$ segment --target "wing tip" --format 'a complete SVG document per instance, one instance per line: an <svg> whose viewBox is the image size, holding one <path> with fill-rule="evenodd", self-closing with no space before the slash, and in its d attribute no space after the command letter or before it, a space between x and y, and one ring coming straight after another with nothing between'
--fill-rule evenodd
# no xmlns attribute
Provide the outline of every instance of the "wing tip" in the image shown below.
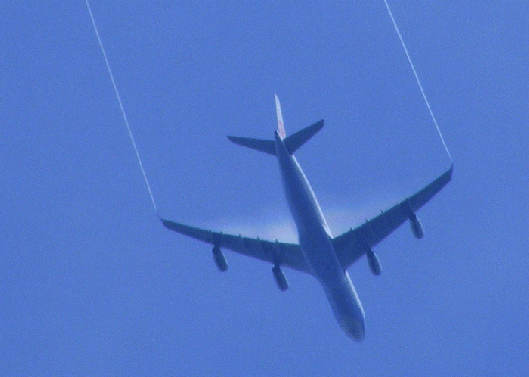
<svg viewBox="0 0 529 377"><path fill-rule="evenodd" d="M449 182L452 178L453 173L454 169L454 162L452 162L449 169L441 176L444 176L448 178L448 180Z"/></svg>
<svg viewBox="0 0 529 377"><path fill-rule="evenodd" d="M164 227L170 230L174 230L175 224L175 223L169 220L167 220L161 217L159 217L159 219L162 223Z"/></svg>

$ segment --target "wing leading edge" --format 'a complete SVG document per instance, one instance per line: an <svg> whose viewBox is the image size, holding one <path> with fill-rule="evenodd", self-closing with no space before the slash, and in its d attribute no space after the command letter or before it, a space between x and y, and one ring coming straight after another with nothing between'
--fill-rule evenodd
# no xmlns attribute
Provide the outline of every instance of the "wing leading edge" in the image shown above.
<svg viewBox="0 0 529 377"><path fill-rule="evenodd" d="M298 244L283 243L276 241L275 242L247 237L231 235L190 226L163 219L160 219L166 228L173 231L210 244L215 247L226 249L276 265L286 266L295 270L311 274L311 271L306 262L300 247Z"/></svg>
<svg viewBox="0 0 529 377"><path fill-rule="evenodd" d="M346 269L379 243L407 220L416 220L415 213L418 210L439 192L451 179L453 171L453 163L449 170L444 173L421 190L397 204L388 210L384 212L360 226L345 233L333 239L333 244L339 260L342 266Z"/></svg>

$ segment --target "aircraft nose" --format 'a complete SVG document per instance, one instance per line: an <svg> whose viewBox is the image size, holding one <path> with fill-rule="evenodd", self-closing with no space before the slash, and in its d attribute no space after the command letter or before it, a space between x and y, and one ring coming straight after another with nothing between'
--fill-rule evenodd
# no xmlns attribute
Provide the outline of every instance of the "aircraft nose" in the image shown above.
<svg viewBox="0 0 529 377"><path fill-rule="evenodd" d="M340 324L345 333L354 340L358 342L363 341L365 337L365 322L363 318L359 317L347 316L340 321Z"/></svg>
<svg viewBox="0 0 529 377"><path fill-rule="evenodd" d="M364 340L365 336L365 325L364 321L361 321L361 323L356 323L350 334L354 340L360 342Z"/></svg>

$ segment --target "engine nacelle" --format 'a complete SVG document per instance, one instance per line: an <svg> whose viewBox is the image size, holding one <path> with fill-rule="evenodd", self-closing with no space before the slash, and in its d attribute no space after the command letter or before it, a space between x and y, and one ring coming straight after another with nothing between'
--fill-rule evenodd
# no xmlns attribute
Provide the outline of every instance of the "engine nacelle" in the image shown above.
<svg viewBox="0 0 529 377"><path fill-rule="evenodd" d="M226 260L222 252L218 246L213 247L213 254L215 263L218 269L222 272L226 271L228 269L228 265Z"/></svg>
<svg viewBox="0 0 529 377"><path fill-rule="evenodd" d="M284 274L281 269L279 265L275 265L272 269L275 281L278 287L281 291L286 291L288 288L288 283Z"/></svg>
<svg viewBox="0 0 529 377"><path fill-rule="evenodd" d="M371 271L375 276L379 276L381 274L382 268L381 270L381 265L378 258L374 252L373 252L370 248L366 254L368 262L369 267Z"/></svg>
<svg viewBox="0 0 529 377"><path fill-rule="evenodd" d="M424 231L422 225L420 221L415 214L412 214L409 218L412 231L414 235L417 239L421 239L424 235Z"/></svg>

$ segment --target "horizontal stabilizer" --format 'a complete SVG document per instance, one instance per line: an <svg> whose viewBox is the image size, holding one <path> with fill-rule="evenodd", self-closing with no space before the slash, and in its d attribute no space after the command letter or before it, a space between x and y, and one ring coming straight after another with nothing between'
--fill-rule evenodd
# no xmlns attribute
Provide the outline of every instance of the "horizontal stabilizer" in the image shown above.
<svg viewBox="0 0 529 377"><path fill-rule="evenodd" d="M285 140L285 144L288 151L292 154L322 128L324 124L324 120L321 120L289 136Z"/></svg>
<svg viewBox="0 0 529 377"><path fill-rule="evenodd" d="M288 151L292 154L322 128L324 124L324 120L321 120L287 137L284 142ZM228 136L228 139L232 142L236 144L267 153L271 155L276 155L276 150L275 141L271 140L266 140L243 137Z"/></svg>
<svg viewBox="0 0 529 377"><path fill-rule="evenodd" d="M265 140L257 139L242 137L238 137L228 136L228 139L232 142L239 145L243 146L263 152L273 155L276 155L276 148L274 140Z"/></svg>

